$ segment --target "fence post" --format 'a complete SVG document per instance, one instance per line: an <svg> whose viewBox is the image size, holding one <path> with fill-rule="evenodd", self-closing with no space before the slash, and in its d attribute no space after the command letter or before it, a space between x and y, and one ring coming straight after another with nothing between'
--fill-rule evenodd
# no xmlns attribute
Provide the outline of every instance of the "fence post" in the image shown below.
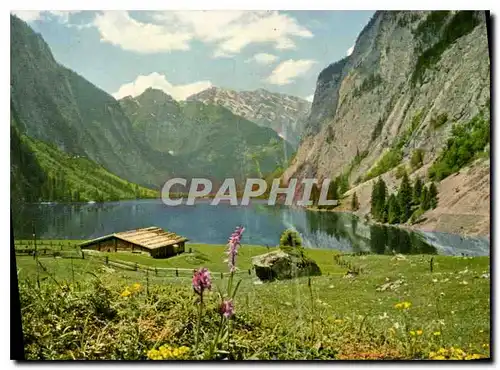
<svg viewBox="0 0 500 370"><path fill-rule="evenodd" d="M82 259L85 259L84 255L85 257L85 255L82 249Z"/></svg>
<svg viewBox="0 0 500 370"><path fill-rule="evenodd" d="M251 269L248 269L248 274L251 275Z"/></svg>
<svg viewBox="0 0 500 370"><path fill-rule="evenodd" d="M190 255L192 252L192 248L190 246L189 251Z"/></svg>
<svg viewBox="0 0 500 370"><path fill-rule="evenodd" d="M109 263L109 257L107 256L105 256L105 264L108 265Z"/></svg>
<svg viewBox="0 0 500 370"><path fill-rule="evenodd" d="M179 276L178 271L177 267L175 273L176 273L176 277L178 277Z"/></svg>
<svg viewBox="0 0 500 370"><path fill-rule="evenodd" d="M433 257L431 257L430 262L430 271L432 274L433 270Z"/></svg>
<svg viewBox="0 0 500 370"><path fill-rule="evenodd" d="M157 276L158 275L157 271L157 267L155 267L155 275Z"/></svg>
<svg viewBox="0 0 500 370"><path fill-rule="evenodd" d="M135 271L139 270L138 269L138 263L135 263Z"/></svg>

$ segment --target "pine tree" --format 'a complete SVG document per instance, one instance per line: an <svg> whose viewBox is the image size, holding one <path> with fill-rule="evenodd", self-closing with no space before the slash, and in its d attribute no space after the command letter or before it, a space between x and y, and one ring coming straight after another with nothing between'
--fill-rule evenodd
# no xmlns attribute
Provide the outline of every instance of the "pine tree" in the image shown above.
<svg viewBox="0 0 500 370"><path fill-rule="evenodd" d="M385 183L381 177L380 177L378 181L374 184L372 191L371 206L371 213L375 220L380 222L384 222L384 213L386 204L386 200L387 188Z"/></svg>
<svg viewBox="0 0 500 370"><path fill-rule="evenodd" d="M429 191L427 187L425 185L422 190L421 197L421 203L420 205L421 209L425 211L429 209L430 207L430 202Z"/></svg>
<svg viewBox="0 0 500 370"><path fill-rule="evenodd" d="M400 222L401 209L399 205L399 202L397 198L394 194L391 194L388 201L388 215L387 219L390 224L396 224Z"/></svg>
<svg viewBox="0 0 500 370"><path fill-rule="evenodd" d="M413 189L413 204L418 205L420 204L421 200L421 196L423 184L421 178L419 177L418 176L415 180L415 181Z"/></svg>
<svg viewBox="0 0 500 370"><path fill-rule="evenodd" d="M318 204L319 199L320 195L320 189L318 185L317 184L313 184L311 192L311 199L312 201L314 206L317 206Z"/></svg>
<svg viewBox="0 0 500 370"><path fill-rule="evenodd" d="M437 206L438 202L437 195L438 193L436 185L432 182L429 187L429 202L430 208L435 209Z"/></svg>
<svg viewBox="0 0 500 370"><path fill-rule="evenodd" d="M353 211L357 211L359 208L359 203L356 192L354 192L352 197L351 204L351 210Z"/></svg>
<svg viewBox="0 0 500 370"><path fill-rule="evenodd" d="M337 200L339 199L338 190L338 182L335 180L331 180L333 181L330 181L328 190L327 195L327 199L330 200ZM331 206L328 208L333 208L337 206Z"/></svg>
<svg viewBox="0 0 500 370"><path fill-rule="evenodd" d="M402 178L401 183L398 194L398 199L401 210L400 218L400 222L402 223L406 222L409 218L411 214L412 190L412 188L408 178L408 175L405 173Z"/></svg>

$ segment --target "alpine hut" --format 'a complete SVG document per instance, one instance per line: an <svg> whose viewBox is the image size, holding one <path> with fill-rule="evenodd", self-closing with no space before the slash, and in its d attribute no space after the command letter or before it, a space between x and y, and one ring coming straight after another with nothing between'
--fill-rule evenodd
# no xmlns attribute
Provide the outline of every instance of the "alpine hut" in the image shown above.
<svg viewBox="0 0 500 370"><path fill-rule="evenodd" d="M168 232L158 227L148 227L106 235L80 244L81 249L87 249L108 252L128 251L135 252L146 252L155 258L165 258L179 254L184 252L185 248L185 242L189 239L179 236L172 232Z"/></svg>

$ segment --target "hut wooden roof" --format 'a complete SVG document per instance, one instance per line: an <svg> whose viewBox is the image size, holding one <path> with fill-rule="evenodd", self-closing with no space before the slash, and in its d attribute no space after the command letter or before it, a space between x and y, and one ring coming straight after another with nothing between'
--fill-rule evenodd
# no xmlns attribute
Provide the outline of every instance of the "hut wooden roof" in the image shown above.
<svg viewBox="0 0 500 370"><path fill-rule="evenodd" d="M172 232L168 232L159 227L152 227L143 228L111 234L91 240L79 245L84 246L97 243L97 242L107 240L113 237L122 240L141 246L148 249L154 249L187 241L188 239L180 236Z"/></svg>

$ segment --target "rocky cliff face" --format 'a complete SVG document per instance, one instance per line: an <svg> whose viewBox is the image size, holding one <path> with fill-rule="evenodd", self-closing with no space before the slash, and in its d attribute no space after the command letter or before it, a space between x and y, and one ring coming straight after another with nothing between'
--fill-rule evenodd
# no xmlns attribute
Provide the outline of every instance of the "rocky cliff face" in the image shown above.
<svg viewBox="0 0 500 370"><path fill-rule="evenodd" d="M243 91L239 92L231 90L214 87L188 97L187 101L198 101L208 104L218 104L230 110L233 114L241 116L261 126L270 127L286 140L295 146L299 142L305 120L309 113L311 104L305 100L293 96L282 94L272 93L264 89L260 89L253 91Z"/></svg>
<svg viewBox="0 0 500 370"><path fill-rule="evenodd" d="M291 165L285 172L284 178L316 176L321 179L346 174L352 187L360 186L370 179L367 175L390 148L397 151L401 158L397 164L406 164L416 148L424 151L424 166L434 161L448 138L453 124L466 122L482 110L488 115L490 95L490 66L486 25L484 12L383 12L376 13L358 37L352 55L327 67L318 77L315 95L310 114L305 125L305 136ZM395 173L395 165L382 171L388 175Z"/></svg>

